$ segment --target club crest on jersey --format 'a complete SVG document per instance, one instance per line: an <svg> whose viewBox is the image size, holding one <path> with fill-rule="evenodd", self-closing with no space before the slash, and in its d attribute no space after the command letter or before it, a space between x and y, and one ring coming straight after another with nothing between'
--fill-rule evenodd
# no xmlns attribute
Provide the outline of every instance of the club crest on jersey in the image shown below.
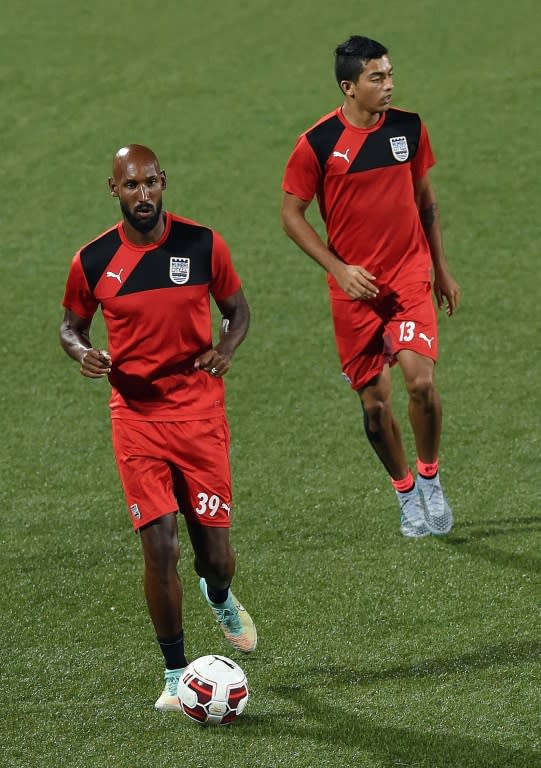
<svg viewBox="0 0 541 768"><path fill-rule="evenodd" d="M188 282L190 275L190 259L181 257L170 257L170 268L169 275L172 282L178 285L184 284Z"/></svg>
<svg viewBox="0 0 541 768"><path fill-rule="evenodd" d="M400 162L404 162L408 159L409 155L409 150L406 137L404 136L399 136L395 137L392 137L389 139L392 153L395 159Z"/></svg>

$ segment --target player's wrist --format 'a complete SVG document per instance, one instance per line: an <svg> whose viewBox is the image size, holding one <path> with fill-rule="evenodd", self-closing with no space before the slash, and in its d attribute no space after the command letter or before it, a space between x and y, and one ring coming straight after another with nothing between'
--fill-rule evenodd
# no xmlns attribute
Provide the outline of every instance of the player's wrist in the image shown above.
<svg viewBox="0 0 541 768"><path fill-rule="evenodd" d="M332 253L327 268L328 273L337 280L343 275L344 275L347 268L347 265L339 259Z"/></svg>
<svg viewBox="0 0 541 768"><path fill-rule="evenodd" d="M87 355L90 351L92 347L87 347L80 345L82 346L78 349L78 353L76 357L80 365L83 365L85 359Z"/></svg>
<svg viewBox="0 0 541 768"><path fill-rule="evenodd" d="M221 357L225 359L228 363L231 359L235 351L236 347L232 348L228 346L226 347L219 344L213 349L219 353Z"/></svg>

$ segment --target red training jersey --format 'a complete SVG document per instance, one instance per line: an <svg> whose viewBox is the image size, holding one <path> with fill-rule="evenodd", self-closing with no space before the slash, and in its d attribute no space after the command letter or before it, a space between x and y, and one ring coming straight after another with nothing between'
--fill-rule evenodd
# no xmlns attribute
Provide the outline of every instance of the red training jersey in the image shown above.
<svg viewBox="0 0 541 768"><path fill-rule="evenodd" d="M241 282L233 267L228 247L218 233L195 222L166 212L165 229L160 241L140 247L126 239L122 221L79 250L73 258L67 281L63 305L81 317L90 320L100 305L108 333L108 350L113 361L109 379L113 389L110 404L112 417L159 421L179 421L209 418L224 410L224 381L194 368L194 359L212 346L212 324L210 296L219 301L232 295L240 288Z"/></svg>
<svg viewBox="0 0 541 768"><path fill-rule="evenodd" d="M355 127L348 122L339 108L322 118L299 137L286 166L282 189L306 201L316 196L327 231L329 249L347 264L363 266L375 276L380 290L419 281L430 280L431 256L415 202L413 181L423 177L435 161L425 126L417 114L394 108L383 113L375 125L366 129ZM333 277L327 275L331 295L337 298L349 298L339 287Z"/></svg>

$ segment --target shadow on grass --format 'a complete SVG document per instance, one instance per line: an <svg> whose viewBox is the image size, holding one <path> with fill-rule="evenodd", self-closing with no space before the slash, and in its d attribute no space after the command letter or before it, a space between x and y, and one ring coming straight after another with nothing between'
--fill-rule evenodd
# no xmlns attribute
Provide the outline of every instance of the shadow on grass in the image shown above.
<svg viewBox="0 0 541 768"><path fill-rule="evenodd" d="M502 665L519 664L536 661L541 657L541 640L502 643L480 649L476 652L458 655L454 657L438 657L424 660L414 665L406 665L368 671L347 668L323 662L320 667L311 667L310 674L313 685L324 685L331 682L335 685L366 685L371 686L379 682L393 680L408 680L454 674L460 674L473 670L487 669Z"/></svg>
<svg viewBox="0 0 541 768"><path fill-rule="evenodd" d="M455 547L471 555L500 566L530 573L541 573L541 559L529 553L506 552L489 546L486 541L498 536L508 536L523 533L541 531L541 516L523 517L484 521L483 523L467 522L459 524L453 533L447 537L442 537L438 540L442 545ZM465 529L466 533L462 535Z"/></svg>
<svg viewBox="0 0 541 768"><path fill-rule="evenodd" d="M332 685L332 699L347 700L348 688L357 685L371 687L381 681L406 680L457 673L538 659L541 651L541 642L516 642L489 646L473 653L459 655L453 658L440 658L428 659L418 664L364 672L322 662L321 666L308 669L302 684L273 686L272 690L276 695L297 705L300 712L283 717L279 712L266 717L246 716L245 720L264 732L286 727L289 736L318 742L330 749L333 745L351 747L372 754L390 766L398 765L421 766L429 768L527 768L539 765L539 755L525 748L513 749L486 740L446 733L430 733L431 729L438 728L438 722L427 720L427 730L373 725L373 721L361 718L345 706L337 707L323 694L318 696L316 690Z"/></svg>
<svg viewBox="0 0 541 768"><path fill-rule="evenodd" d="M539 765L539 755L527 749L512 749L484 740L447 733L430 733L429 728L437 727L437 723L427 722L427 728L421 731L408 728L377 726L372 721L364 719L345 707L326 707L324 699L308 692L305 687L282 689L282 694L302 708L304 715L302 723L296 718L289 718L288 736L320 743L321 757L332 752L334 748L351 748L373 756L378 763L387 766L417 766L421 768L532 768ZM272 715L268 717L246 717L246 724L252 723L260 733L276 734L276 724ZM281 721L278 726L283 730L285 724ZM337 757L336 766L341 765Z"/></svg>

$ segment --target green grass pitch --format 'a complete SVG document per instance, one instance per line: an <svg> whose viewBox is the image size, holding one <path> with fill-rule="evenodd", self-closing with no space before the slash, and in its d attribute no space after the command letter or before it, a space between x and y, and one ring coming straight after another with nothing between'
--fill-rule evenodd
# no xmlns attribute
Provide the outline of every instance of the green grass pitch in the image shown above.
<svg viewBox="0 0 541 768"><path fill-rule="evenodd" d="M540 430L539 233L540 98L536 62L539 10L535 0L483 0L457 4L429 0L377 3L268 0L195 3L30 1L4 4L1 23L2 253L0 261L2 300L0 591L0 764L10 768L133 768L185 766L420 768L532 768L539 763ZM252 658L239 658L224 642L199 594L188 542L182 535L186 644L190 658L212 652L230 655L245 668L252 694L244 716L230 729L201 729L182 716L155 713L152 705L161 688L162 664L144 604L140 542L132 535L112 458L106 383L83 380L56 342L64 282L73 251L117 220L119 212L106 187L113 150L131 141L155 148L169 176L166 207L219 229L231 246L253 313L252 329L228 377L236 515L233 536L239 558L235 590L259 624L260 646ZM421 113L429 128L438 163L432 174L440 202L447 255L463 291L463 306L452 320L442 317L438 382L445 408L441 472L458 521L450 537L412 542L401 538L391 486L364 439L357 400L340 377L332 336L323 273L284 236L278 223L282 169L298 133L341 101L332 73L332 48L355 32L372 36L388 45L396 71L395 104ZM399 378L394 395L409 454L413 456ZM103 326L96 322L95 341L103 337Z"/></svg>

